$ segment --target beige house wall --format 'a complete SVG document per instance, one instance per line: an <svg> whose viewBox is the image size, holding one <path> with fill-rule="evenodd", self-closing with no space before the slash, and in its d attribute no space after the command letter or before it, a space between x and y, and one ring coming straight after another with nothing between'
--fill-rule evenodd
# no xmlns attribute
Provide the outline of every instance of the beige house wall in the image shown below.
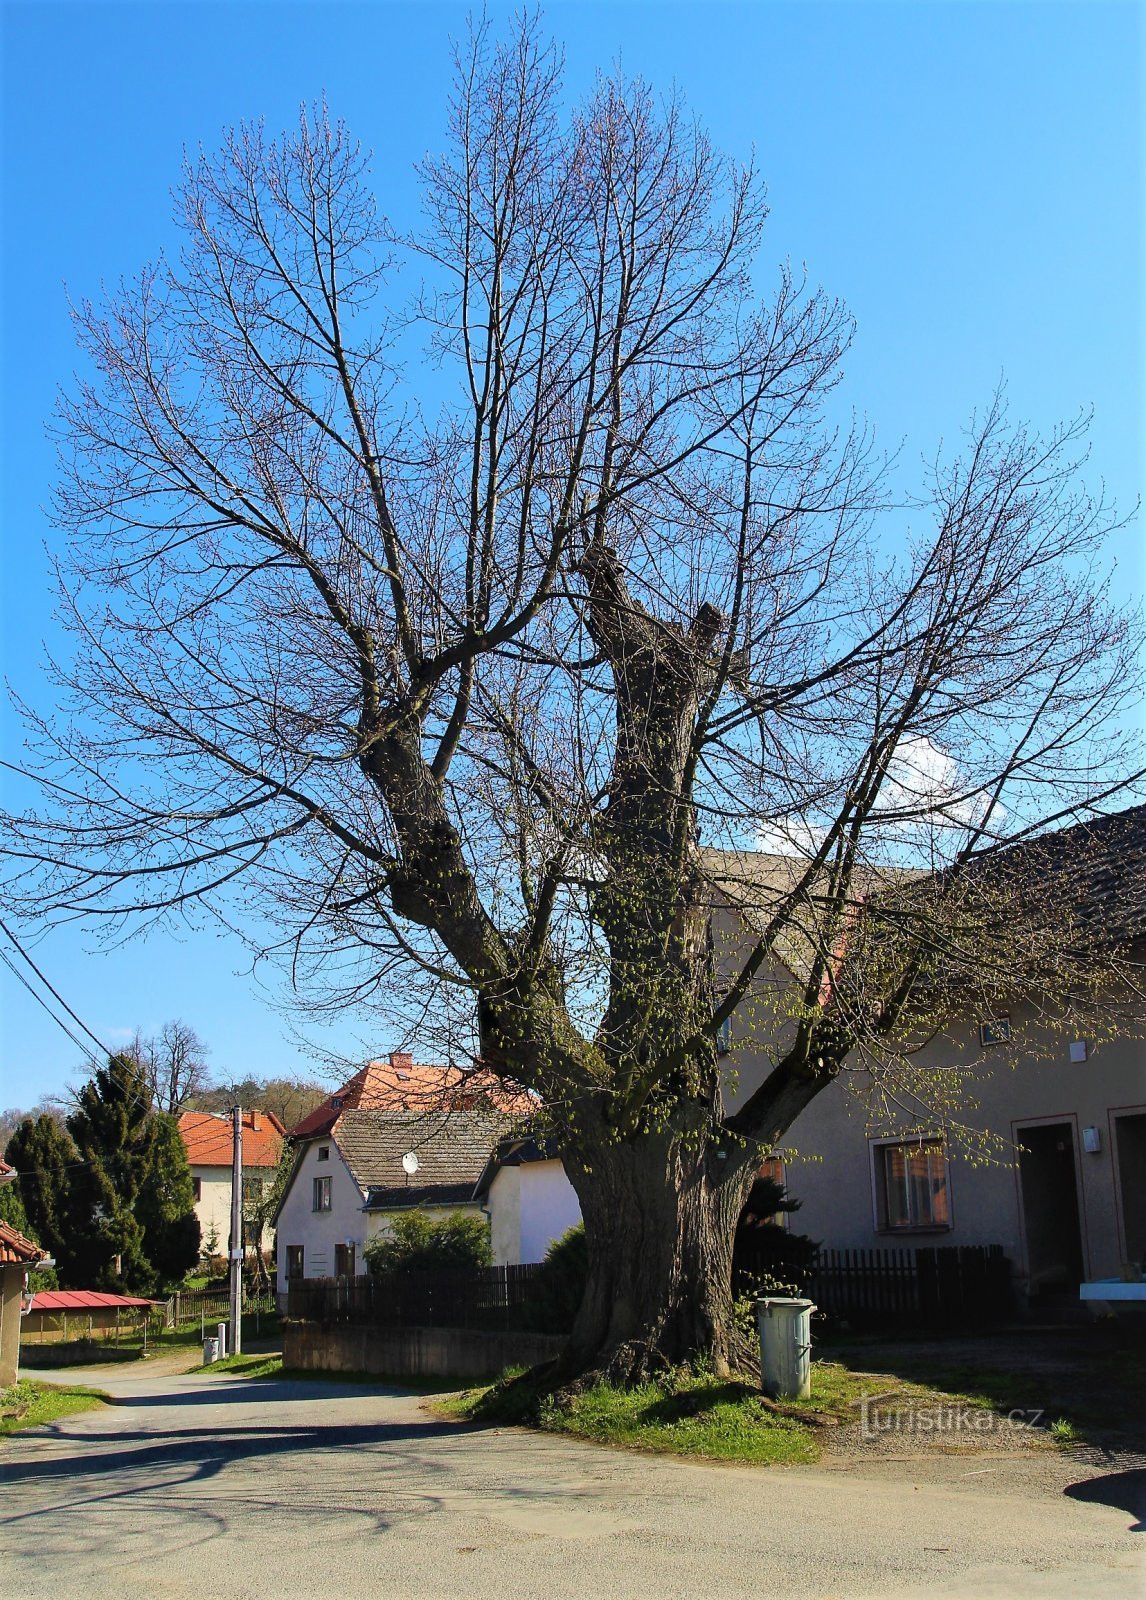
<svg viewBox="0 0 1146 1600"><path fill-rule="evenodd" d="M1121 1005L1123 1036L1103 1042L1084 1040L1085 1060L1071 1060L1072 1037L1042 1033L1037 1051L1011 1058L1006 1047L981 1047L977 1016L933 1042L916 1057L920 1064L938 1070L963 1069L966 1077L953 1118L1004 1141L986 1161L960 1153L955 1139L948 1163L949 1228L912 1230L881 1228L877 1193L875 1144L909 1133L943 1132L941 1116L921 1119L907 1110L877 1120L873 1115L866 1072L846 1069L796 1120L783 1139L789 1194L803 1203L789 1225L832 1248L1000 1244L1011 1261L1020 1293L1027 1289L1030 1265L1018 1163L1019 1128L1044 1123L1067 1123L1072 1131L1084 1278L1116 1277L1130 1257L1123 1211L1117 1116L1146 1113L1146 1015L1127 1018ZM741 1013L733 1017L726 1102L730 1109L751 1095L782 1053L790 1029L779 1022L790 977L774 970L761 974ZM726 970L733 970L738 930L730 917L721 926ZM1092 1153L1083 1149L1084 1129L1097 1129L1100 1148ZM1012 1019L1017 1036L1025 1018L1017 1010Z"/></svg>
<svg viewBox="0 0 1146 1600"><path fill-rule="evenodd" d="M7 1388L16 1382L18 1377L21 1330L21 1301L26 1269L23 1264L0 1264L0 1389Z"/></svg>

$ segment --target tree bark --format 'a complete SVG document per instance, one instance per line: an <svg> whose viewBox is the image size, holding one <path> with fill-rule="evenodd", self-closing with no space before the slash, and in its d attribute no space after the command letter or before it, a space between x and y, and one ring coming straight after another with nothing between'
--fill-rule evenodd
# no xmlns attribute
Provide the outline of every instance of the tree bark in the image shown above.
<svg viewBox="0 0 1146 1600"><path fill-rule="evenodd" d="M706 1136L652 1131L611 1143L606 1133L582 1135L577 1150L565 1153L565 1165L579 1198L586 1228L589 1262L587 1287L558 1376L588 1383L600 1378L628 1385L700 1356L720 1375L742 1369L750 1353L736 1329L732 1306L732 1253L735 1228L755 1174L755 1163L746 1161L743 1150L720 1151Z"/></svg>

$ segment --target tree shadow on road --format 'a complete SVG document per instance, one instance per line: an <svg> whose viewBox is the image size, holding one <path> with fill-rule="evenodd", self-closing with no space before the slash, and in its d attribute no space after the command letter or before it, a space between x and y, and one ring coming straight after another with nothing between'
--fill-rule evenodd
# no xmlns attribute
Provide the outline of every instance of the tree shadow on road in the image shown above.
<svg viewBox="0 0 1146 1600"><path fill-rule="evenodd" d="M1138 1520L1129 1531L1146 1532L1146 1469L1137 1468L1129 1470L1103 1474L1071 1484L1063 1491L1066 1496L1079 1501L1110 1506L1128 1513Z"/></svg>
<svg viewBox="0 0 1146 1600"><path fill-rule="evenodd" d="M56 1438L75 1447L63 1453L0 1462L0 1480L9 1490L17 1485L63 1479L71 1484L121 1473L154 1473L171 1466L186 1465L195 1468L191 1481L213 1476L226 1466L295 1453L313 1460L318 1453L393 1445L421 1445L441 1436L457 1437L463 1431L457 1424L428 1419L408 1422L275 1426L257 1422L239 1428L188 1428L164 1434L85 1430L82 1434L60 1434Z"/></svg>

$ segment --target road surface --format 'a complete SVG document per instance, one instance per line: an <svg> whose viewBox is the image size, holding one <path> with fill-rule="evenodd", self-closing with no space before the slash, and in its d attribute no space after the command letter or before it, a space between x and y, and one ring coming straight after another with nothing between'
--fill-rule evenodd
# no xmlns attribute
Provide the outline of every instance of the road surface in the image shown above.
<svg viewBox="0 0 1146 1600"><path fill-rule="evenodd" d="M265 1600L286 1595L337 1600L594 1600L728 1600L754 1597L963 1596L1127 1600L1146 1590L1146 1472L1100 1473L1055 1455L866 1461L830 1467L755 1468L700 1464L621 1452L510 1429L485 1433L437 1421L414 1395L355 1384L245 1380L220 1374L160 1375L144 1370L108 1377L98 1379L119 1403L0 1444L0 1590L7 1600L104 1600L127 1593L159 1600Z"/></svg>

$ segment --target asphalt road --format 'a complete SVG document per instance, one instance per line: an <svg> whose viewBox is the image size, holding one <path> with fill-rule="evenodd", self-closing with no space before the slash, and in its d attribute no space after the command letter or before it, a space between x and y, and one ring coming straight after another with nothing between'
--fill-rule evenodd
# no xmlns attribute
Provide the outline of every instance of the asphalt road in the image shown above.
<svg viewBox="0 0 1146 1600"><path fill-rule="evenodd" d="M0 1591L6 1599L105 1600L128 1594L152 1600L252 1600L289 1595L328 1600L556 1600L604 1596L691 1600L783 1596L1099 1597L1120 1600L1146 1594L1146 1472L1099 1473L1054 1456L956 1457L926 1464L882 1459L833 1467L760 1469L698 1464L612 1451L513 1430L479 1432L436 1421L413 1395L354 1385L247 1381L222 1375L164 1376L135 1372L99 1380L121 1403L0 1444Z"/></svg>

